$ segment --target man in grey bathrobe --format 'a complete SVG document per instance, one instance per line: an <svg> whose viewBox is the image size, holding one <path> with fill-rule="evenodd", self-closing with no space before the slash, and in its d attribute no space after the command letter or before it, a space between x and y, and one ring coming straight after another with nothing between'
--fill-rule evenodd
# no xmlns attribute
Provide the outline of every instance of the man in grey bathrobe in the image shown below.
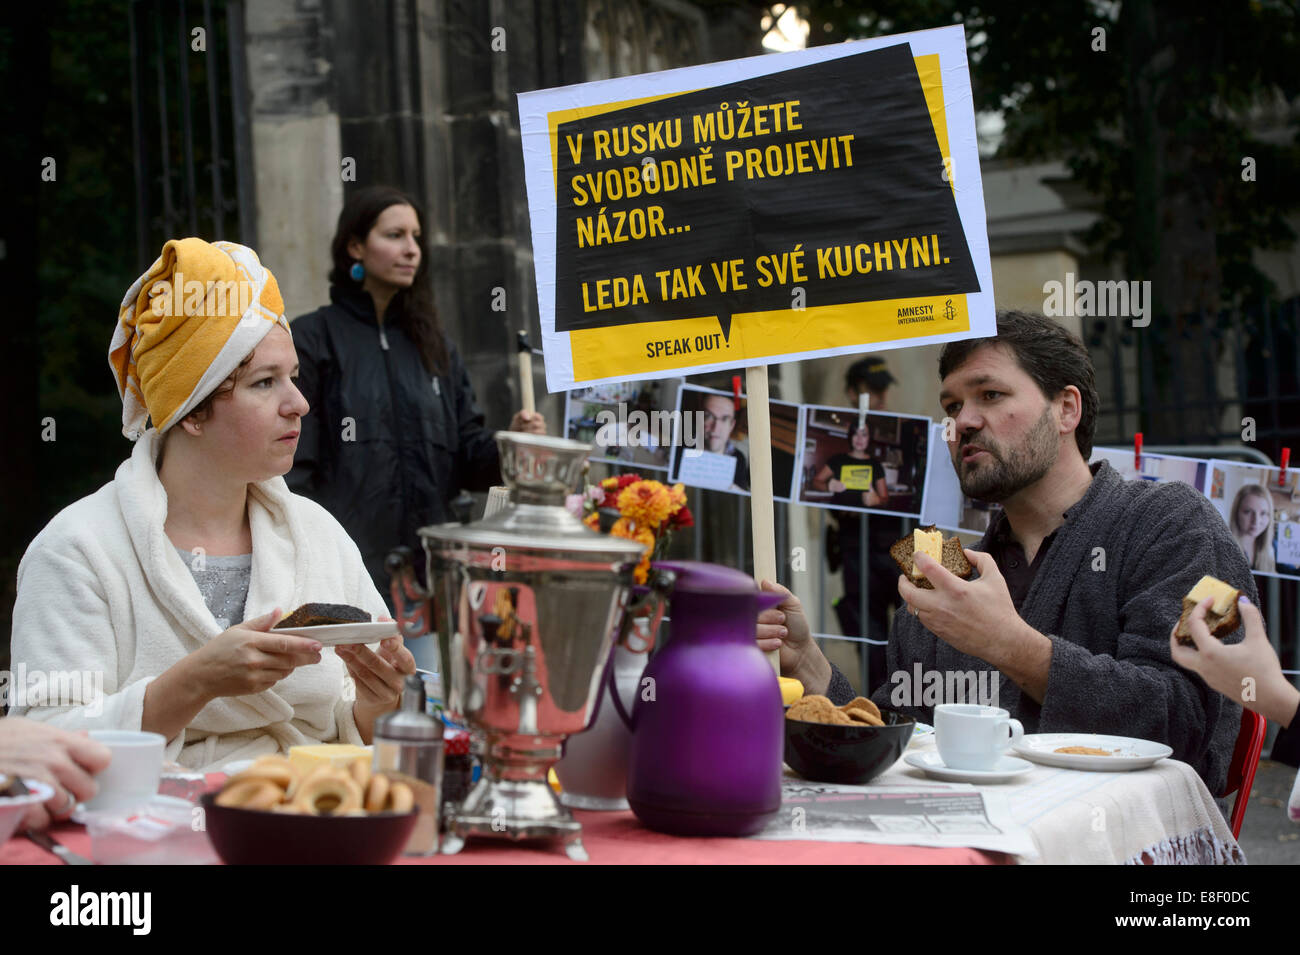
<svg viewBox="0 0 1300 955"><path fill-rule="evenodd" d="M1050 318L1007 310L998 314L998 338L948 343L940 357L940 406L952 422L949 449L965 495L1003 507L982 540L966 554L977 571L970 580L959 579L922 555L917 562L935 589L920 589L900 575L899 594L908 607L895 614L887 654L890 680L876 691L875 703L932 723L935 702L986 702L935 696L936 684L965 693L982 681L1029 733L1082 732L1112 734L1162 741L1195 769L1215 796L1223 791L1242 710L1170 660L1169 640L1185 596L1205 573L1227 582L1257 603L1258 596L1249 567L1221 517L1198 491L1183 483L1127 481L1105 462L1088 465L1099 402L1090 357L1080 340ZM781 649L782 672L842 704L855 692L811 640L797 598L760 616L759 643L766 650ZM1225 640L1241 640L1240 629Z"/></svg>

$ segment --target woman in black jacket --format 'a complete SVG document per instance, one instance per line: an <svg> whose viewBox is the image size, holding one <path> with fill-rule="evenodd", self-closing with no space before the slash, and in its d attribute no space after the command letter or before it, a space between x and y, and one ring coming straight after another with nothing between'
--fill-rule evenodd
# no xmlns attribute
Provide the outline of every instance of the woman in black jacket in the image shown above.
<svg viewBox="0 0 1300 955"><path fill-rule="evenodd" d="M303 421L294 465L286 480L292 490L317 500L344 526L359 548L380 593L390 593L384 560L393 547L404 544L422 554L416 529L452 519L448 502L462 489L483 490L501 481L494 432L486 428L465 368L454 345L442 331L430 296L422 214L414 200L394 188L370 187L356 192L342 210L332 244L331 303L292 322L292 333L300 364L298 387L312 408ZM541 414L520 411L512 418L511 430L546 432Z"/></svg>

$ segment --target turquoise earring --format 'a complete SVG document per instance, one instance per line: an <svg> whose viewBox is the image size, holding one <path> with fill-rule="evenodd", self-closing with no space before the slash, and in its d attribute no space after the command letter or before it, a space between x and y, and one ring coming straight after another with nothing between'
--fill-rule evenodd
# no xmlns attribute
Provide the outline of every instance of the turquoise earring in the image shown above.
<svg viewBox="0 0 1300 955"><path fill-rule="evenodd" d="M357 260L351 267L349 272L350 276L354 281L361 282L365 275L365 271L361 262Z"/></svg>

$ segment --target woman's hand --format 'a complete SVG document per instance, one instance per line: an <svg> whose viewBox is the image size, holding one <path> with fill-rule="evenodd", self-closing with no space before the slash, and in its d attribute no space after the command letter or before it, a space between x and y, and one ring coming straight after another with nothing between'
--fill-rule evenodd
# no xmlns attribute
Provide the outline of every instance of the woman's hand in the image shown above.
<svg viewBox="0 0 1300 955"><path fill-rule="evenodd" d="M846 485L841 481L835 478L831 478L828 483L828 488L831 492L838 493L842 492L846 489Z"/></svg>
<svg viewBox="0 0 1300 955"><path fill-rule="evenodd" d="M268 690L299 666L320 663L321 644L313 639L287 634L269 632L282 616L277 608L270 613L231 627L190 655L196 677L209 699L250 695Z"/></svg>
<svg viewBox="0 0 1300 955"><path fill-rule="evenodd" d="M1230 699L1284 726L1288 725L1300 704L1300 690L1289 683L1281 670L1280 662L1267 637L1260 611L1244 597L1239 598L1238 609L1245 626L1245 639L1237 644L1225 644L1211 635L1205 621L1207 609L1213 604L1213 597L1206 597L1191 613L1188 627L1196 649L1180 644L1175 636L1177 623L1171 631L1170 645L1172 660L1202 677L1209 686Z"/></svg>
<svg viewBox="0 0 1300 955"><path fill-rule="evenodd" d="M541 413L521 410L513 415L509 430L543 435L547 433L545 418Z"/></svg>
<svg viewBox="0 0 1300 955"><path fill-rule="evenodd" d="M416 672L415 660L399 635L382 640L377 654L364 645L347 645L336 647L335 652L344 662L356 685L356 701L353 708L353 715L359 732L366 743L372 741L374 720L383 713L393 710L400 702L405 676Z"/></svg>
<svg viewBox="0 0 1300 955"><path fill-rule="evenodd" d="M779 651L781 675L798 679L803 684L806 695L824 694L829 685L831 674L830 665L811 636L811 630L798 598L786 587L765 579L761 584L762 591L784 594L785 598L777 607L762 611L758 616L757 637L758 646L765 652Z"/></svg>
<svg viewBox="0 0 1300 955"><path fill-rule="evenodd" d="M161 733L169 741L187 727L208 702L216 698L245 696L268 690L299 666L320 662L321 643L304 637L268 632L281 616L277 607L271 613L233 626L182 659L148 684L145 694L141 730Z"/></svg>
<svg viewBox="0 0 1300 955"><path fill-rule="evenodd" d="M75 733L20 717L0 718L0 773L41 780L54 785L54 795L44 803L30 807L22 823L23 828L43 828L70 815L77 802L87 801L95 795L96 787L92 777L108 765L112 753L107 747L90 739L84 732Z"/></svg>

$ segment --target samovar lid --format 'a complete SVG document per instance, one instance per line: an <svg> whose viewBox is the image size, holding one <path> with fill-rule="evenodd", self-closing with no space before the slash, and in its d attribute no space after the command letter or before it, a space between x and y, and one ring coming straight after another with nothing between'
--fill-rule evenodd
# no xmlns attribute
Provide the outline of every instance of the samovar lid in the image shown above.
<svg viewBox="0 0 1300 955"><path fill-rule="evenodd" d="M644 551L643 545L634 541L594 532L562 507L523 504L508 507L490 518L466 525L452 523L421 528L419 532L422 537L443 545L463 545L479 549L503 548L511 550L570 554L594 561L612 561L619 562L639 560Z"/></svg>
<svg viewBox="0 0 1300 955"><path fill-rule="evenodd" d="M485 550L500 547L513 551L577 556L581 561L626 563L639 560L644 550L643 544L593 532L563 506L567 497L581 486L586 460L592 449L591 445L552 436L502 431L496 433L503 479L511 491L511 503L492 517L466 525L446 524L421 528L419 534L431 546L464 546Z"/></svg>

